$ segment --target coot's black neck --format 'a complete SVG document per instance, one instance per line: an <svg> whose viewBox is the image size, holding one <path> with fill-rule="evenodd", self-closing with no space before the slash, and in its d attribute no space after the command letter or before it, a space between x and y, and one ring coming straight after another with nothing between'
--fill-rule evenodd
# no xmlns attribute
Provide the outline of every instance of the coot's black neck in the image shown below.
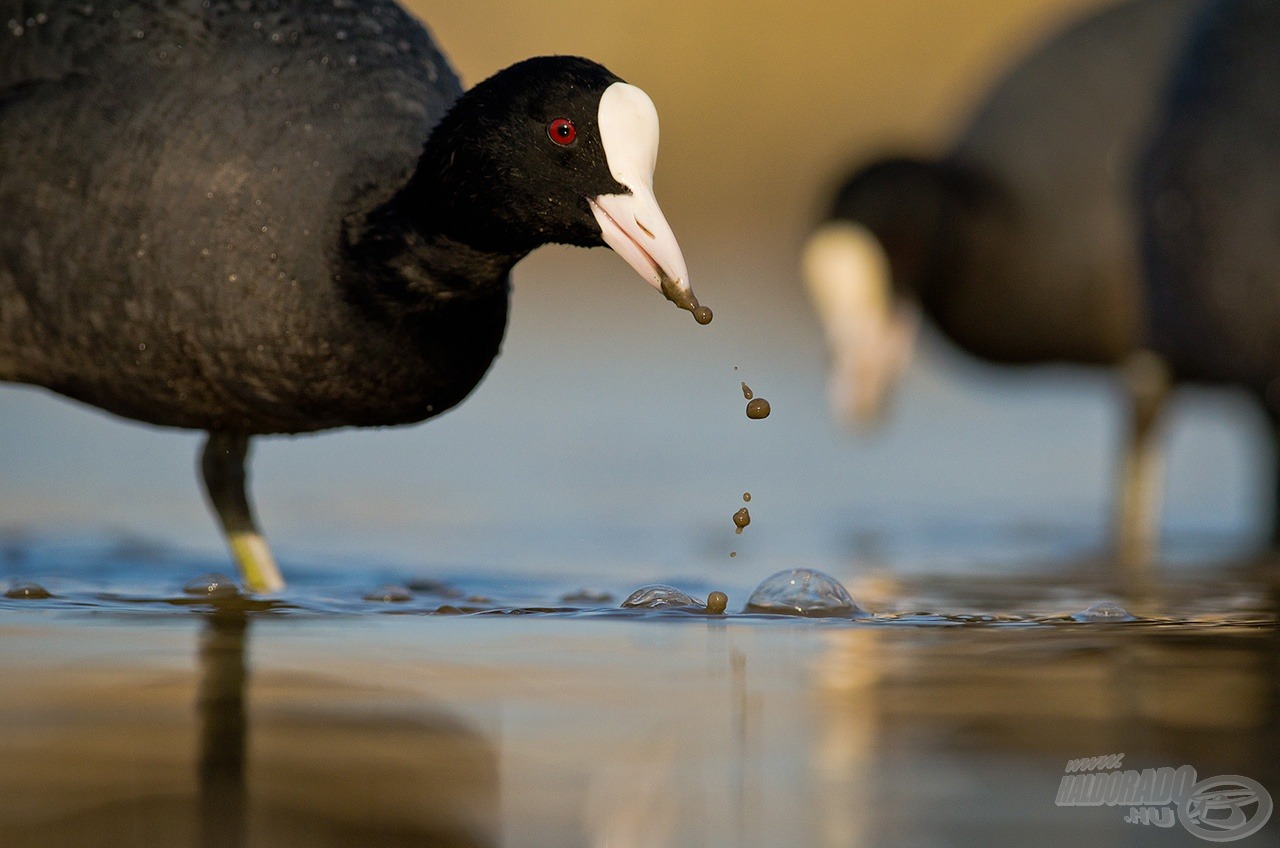
<svg viewBox="0 0 1280 848"><path fill-rule="evenodd" d="M528 251L511 252L480 248L466 243L443 231L438 215L425 210L415 198L423 197L421 184L412 183L390 201L357 220L347 222L343 283L348 298L383 318L394 320L412 320L506 297L509 271Z"/></svg>

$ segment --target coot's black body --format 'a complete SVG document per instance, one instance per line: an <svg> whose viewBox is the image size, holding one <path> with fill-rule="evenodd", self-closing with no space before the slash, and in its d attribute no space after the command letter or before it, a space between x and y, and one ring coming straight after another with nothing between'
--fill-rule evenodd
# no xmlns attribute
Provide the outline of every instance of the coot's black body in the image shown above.
<svg viewBox="0 0 1280 848"><path fill-rule="evenodd" d="M453 407L476 386L497 354L507 319L510 268L545 242L611 247L657 289L704 324L712 317L693 295L678 244L651 191L659 135L656 110L648 96L591 60L540 56L515 64L464 92L425 28L390 0L100 0L52 5L0 0L0 4L0 145L0 380L37 384L141 422L210 431L200 465L207 491L250 589L271 592L284 584L247 501L245 464L252 435L416 422Z"/></svg>
<svg viewBox="0 0 1280 848"><path fill-rule="evenodd" d="M1156 137L1143 171L1142 192L1153 345L1172 365L1177 376L1188 380L1235 383L1246 387L1262 399L1274 421L1280 414L1280 268L1280 3L1275 0L1233 0L1213 3L1199 23L1170 92L1167 118Z"/></svg>
<svg viewBox="0 0 1280 848"><path fill-rule="evenodd" d="M498 351L508 311L507 271L519 255L456 251L457 263L491 267L458 281L412 273L405 258L439 246L408 240L392 203L413 175L431 130L461 93L460 84L422 25L389 0L323 3L210 0L36 4L3 0L0 20L20 23L0 32L0 366L0 379L39 384L123 416L162 425L247 433L303 432L344 425L384 425L420 420L455 405L476 385ZM362 248L371 213L380 216L382 245Z"/></svg>

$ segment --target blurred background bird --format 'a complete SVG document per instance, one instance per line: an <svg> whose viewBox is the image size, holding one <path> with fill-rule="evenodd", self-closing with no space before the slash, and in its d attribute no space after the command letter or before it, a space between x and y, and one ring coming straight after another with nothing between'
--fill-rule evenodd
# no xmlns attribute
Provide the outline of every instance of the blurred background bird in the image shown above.
<svg viewBox="0 0 1280 848"><path fill-rule="evenodd" d="M1128 394L1128 436L1118 474L1116 548L1122 563L1141 564L1153 558L1160 515L1160 445L1157 425L1170 380L1164 361L1147 350L1149 309L1143 282L1135 176L1184 41L1193 30L1199 0L1133 0L1103 9L1063 28L1015 65L990 91L942 157L890 156L863 165L838 188L827 215L805 246L804 272L831 350L830 402L836 414L856 423L878 420L910 358L919 317L923 315L958 348L988 363L1015 366L1061 363L1118 367Z"/></svg>

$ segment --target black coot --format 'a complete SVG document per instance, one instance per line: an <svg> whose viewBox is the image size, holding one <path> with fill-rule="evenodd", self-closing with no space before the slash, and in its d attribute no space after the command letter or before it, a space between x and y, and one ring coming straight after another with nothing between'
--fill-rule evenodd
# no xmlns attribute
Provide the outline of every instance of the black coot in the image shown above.
<svg viewBox="0 0 1280 848"><path fill-rule="evenodd" d="M909 359L920 311L958 347L988 362L1011 365L1058 362L1103 365L1126 363L1135 414L1121 490L1120 547L1124 560L1144 559L1153 545L1160 491L1151 430L1165 385L1159 365L1140 352L1145 322L1132 179L1174 57L1198 0L1131 0L1092 15L1058 33L1013 68L986 97L950 152L940 159L886 158L862 167L840 187L826 219L813 234L805 250L805 274L832 352L831 399L837 414L855 420L877 418L892 387Z"/></svg>
<svg viewBox="0 0 1280 848"><path fill-rule="evenodd" d="M0 1L0 379L39 385L131 419L210 432L201 462L208 491L249 587L267 591L284 585L245 498L245 459L251 435L418 422L456 405L476 386L498 351L508 312L508 271L541 244L610 245L671 300L709 321L689 288L684 259L651 191L659 124L650 98L596 63L571 57L535 58L512 66L465 93L426 29L390 0L315 3L304 0L184 0L167 4L122 0L45 4Z"/></svg>
<svg viewBox="0 0 1280 848"><path fill-rule="evenodd" d="M1275 0L1232 0L1210 4L1197 24L1170 89L1166 113L1141 170L1140 191L1153 349L1168 362L1176 378L1194 382L1228 383L1245 387L1260 401L1268 416L1280 455L1280 3ZM1273 543L1280 539L1280 515L1273 526Z"/></svg>

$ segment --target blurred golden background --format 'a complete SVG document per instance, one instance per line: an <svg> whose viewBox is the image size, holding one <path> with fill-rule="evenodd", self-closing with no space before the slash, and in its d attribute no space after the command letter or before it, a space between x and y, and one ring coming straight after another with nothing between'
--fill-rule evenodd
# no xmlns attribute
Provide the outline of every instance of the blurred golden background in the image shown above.
<svg viewBox="0 0 1280 848"><path fill-rule="evenodd" d="M659 2L604 4L567 0L449 3L409 0L406 5L427 23L468 87L505 66L535 53L576 54L593 58L652 95L661 116L663 134L655 188L678 235L690 229L735 239L771 233L799 237L835 180L861 158L887 149L940 150L983 92L1017 58L1066 21L1108 4L1099 0L866 0L862 2Z"/></svg>

